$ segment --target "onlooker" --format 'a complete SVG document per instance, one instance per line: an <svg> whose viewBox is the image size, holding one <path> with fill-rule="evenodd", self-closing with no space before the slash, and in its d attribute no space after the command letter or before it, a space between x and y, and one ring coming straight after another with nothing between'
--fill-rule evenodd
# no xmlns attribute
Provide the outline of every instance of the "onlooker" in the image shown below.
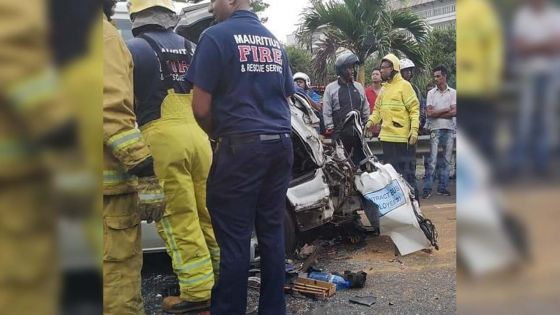
<svg viewBox="0 0 560 315"><path fill-rule="evenodd" d="M512 149L513 153L513 159L510 174L520 174L520 169L524 168L529 157L538 174L543 175L550 174L550 163L551 147L557 123L557 115L555 111L558 96L557 87L560 83L560 60L558 56L560 51L560 11L558 6L547 0L527 0L516 14L513 26L514 52L517 54L521 85L521 98L518 121L516 125L516 140Z"/></svg>
<svg viewBox="0 0 560 315"><path fill-rule="evenodd" d="M401 66L401 74L403 79L411 83L412 86L414 90L419 101L420 101L421 103L423 98L419 88L411 82L414 75L415 65L411 60L407 58L404 58L400 60Z"/></svg>
<svg viewBox="0 0 560 315"><path fill-rule="evenodd" d="M321 100L321 96L311 88L311 83L310 79L308 75L302 72L294 73L293 79L295 83L295 91L302 94L306 96L307 100L313 109L315 113L319 119L320 125L317 131L321 134L325 131L324 120L323 120Z"/></svg>
<svg viewBox="0 0 560 315"><path fill-rule="evenodd" d="M371 74L372 84L366 88L365 92L369 105L370 109L370 113L373 113L377 96L380 92L382 88L382 81L381 72L379 68L374 68ZM373 128L372 137L378 137L380 130L380 126L374 126Z"/></svg>
<svg viewBox="0 0 560 315"><path fill-rule="evenodd" d="M496 142L497 98L502 88L504 45L500 19L492 4L493 1L481 0L456 1L457 28L468 31L457 32L457 50L462 53L456 55L458 101L462 108L457 114L460 132L476 147L478 152L493 166L495 160Z"/></svg>
<svg viewBox="0 0 560 315"><path fill-rule="evenodd" d="M416 144L418 138L419 118L419 102L412 86L409 82L403 79L400 73L400 60L393 54L389 54L382 59L381 67L382 77L386 83L377 98L374 110L365 127L365 137L371 136L373 126L381 123L381 131L379 135L382 145L384 162L392 165L409 183L414 188L416 198L418 198L418 190L416 184L415 170Z"/></svg>
<svg viewBox="0 0 560 315"><path fill-rule="evenodd" d="M363 122L369 117L369 107L363 86L358 82L354 81L359 63L358 57L352 53L345 53L338 57L335 63L336 70L338 77L336 81L329 83L325 89L323 100L323 113L327 134L333 134L333 140L341 140L346 151L352 154L352 161L356 164L364 159L361 140L357 143L356 137L352 134L342 134L342 130L344 122L348 113L352 111L357 111L360 115Z"/></svg>
<svg viewBox="0 0 560 315"><path fill-rule="evenodd" d="M365 89L366 98L367 98L369 105L370 109L370 113L372 113L374 109L377 96L380 92L382 88L382 81L381 72L379 68L374 68L371 74L372 84Z"/></svg>
<svg viewBox="0 0 560 315"><path fill-rule="evenodd" d="M430 131L429 122L427 118L426 99L424 99L424 113L423 122L422 119L422 115L421 113L419 134L424 135L429 135ZM424 166L424 172L423 179L425 179L427 174L427 172L429 165L429 158L430 154L429 152L427 153L423 153L422 155ZM436 86L433 84L435 83L431 82L427 84L426 89L426 94ZM436 175L437 173L438 168L436 165ZM422 113L422 109L421 107L421 111ZM422 108L422 103L421 106Z"/></svg>
<svg viewBox="0 0 560 315"><path fill-rule="evenodd" d="M422 134L423 128L426 121L426 102L420 90L416 85L412 83L412 79L414 75L414 71L416 67L414 63L408 58L404 58L400 60L401 65L401 74L404 80L408 81L412 86L414 90L419 101L420 107L420 115L419 134ZM412 169L411 171L416 177L416 163L411 164ZM417 198L419 192L415 191ZM415 162L416 160L416 156L414 156Z"/></svg>
<svg viewBox="0 0 560 315"><path fill-rule="evenodd" d="M439 174L439 185L436 193L449 196L451 195L447 188L449 177L449 172L454 142L454 123L453 118L456 114L456 91L448 86L447 82L448 72L444 66L440 65L433 69L434 80L437 86L429 92L427 98L427 104L428 118L431 130L431 138L430 159L426 179L424 183L423 196L424 199L431 197L435 171L438 160L438 147L441 142L444 152L443 157L445 162Z"/></svg>

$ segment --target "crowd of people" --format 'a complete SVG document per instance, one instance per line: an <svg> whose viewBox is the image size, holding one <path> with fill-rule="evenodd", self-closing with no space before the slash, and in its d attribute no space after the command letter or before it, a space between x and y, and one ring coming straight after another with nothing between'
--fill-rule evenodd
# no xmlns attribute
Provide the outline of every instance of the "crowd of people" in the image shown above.
<svg viewBox="0 0 560 315"><path fill-rule="evenodd" d="M383 154L382 159L395 167L413 187L417 198L429 199L432 195L432 186L435 179L439 181L436 192L441 195L451 196L448 187L455 143L456 125L456 91L447 84L449 72L445 66L440 65L432 69L433 81L428 84L426 98L412 81L417 66L409 59L405 58L400 60L392 53L383 58L380 68L374 68L371 73L371 85L364 89L362 85L356 81L357 66L360 62L354 54L347 53L338 57L336 63L337 79L326 86L322 99L310 86L309 77L304 73L298 72L294 77L297 86L295 91L306 95L315 112L321 121L320 133L336 141L340 139L349 154L363 151L355 149L363 143L356 143L355 138L350 135L341 134L342 125L347 114L351 111L359 112L364 123L364 133L367 138L378 137L381 143ZM424 162L424 182L422 195L419 194L416 167L417 161L416 144L420 134L430 135L430 151L422 155ZM353 161L356 165L365 157L354 153ZM443 154L438 154L441 147Z"/></svg>

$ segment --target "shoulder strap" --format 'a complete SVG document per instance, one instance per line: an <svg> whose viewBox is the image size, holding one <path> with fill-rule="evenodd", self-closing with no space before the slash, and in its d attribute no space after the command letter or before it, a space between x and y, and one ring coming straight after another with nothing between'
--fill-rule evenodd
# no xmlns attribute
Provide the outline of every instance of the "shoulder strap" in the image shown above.
<svg viewBox="0 0 560 315"><path fill-rule="evenodd" d="M165 61L165 59L161 51L161 47L156 43L156 41L145 33L141 33L138 37L144 39L150 46L156 55L157 56L162 73L165 86L166 91L167 90L173 87L173 82L171 78L171 72L168 67L168 65Z"/></svg>

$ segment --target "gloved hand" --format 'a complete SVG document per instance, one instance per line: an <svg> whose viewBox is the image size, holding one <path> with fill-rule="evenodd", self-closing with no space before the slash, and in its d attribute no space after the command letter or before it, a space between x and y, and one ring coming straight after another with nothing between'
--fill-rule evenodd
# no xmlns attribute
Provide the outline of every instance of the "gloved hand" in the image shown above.
<svg viewBox="0 0 560 315"><path fill-rule="evenodd" d="M161 186L157 177L153 176L141 177L138 180L138 207L141 220L146 220L148 224L154 221L158 222L164 214L165 206L165 197L162 186Z"/></svg>
<svg viewBox="0 0 560 315"><path fill-rule="evenodd" d="M367 138L372 138L373 136L373 128L374 124L373 121L369 120L368 120L364 128L364 137Z"/></svg>
<svg viewBox="0 0 560 315"><path fill-rule="evenodd" d="M418 137L418 130L412 127L409 133L408 139L409 139L408 143L411 145L415 145L417 143Z"/></svg>

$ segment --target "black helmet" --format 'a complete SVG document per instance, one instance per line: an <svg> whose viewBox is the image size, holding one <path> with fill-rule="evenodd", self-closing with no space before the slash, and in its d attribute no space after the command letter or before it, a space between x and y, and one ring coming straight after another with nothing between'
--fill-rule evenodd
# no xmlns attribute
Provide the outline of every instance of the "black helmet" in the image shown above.
<svg viewBox="0 0 560 315"><path fill-rule="evenodd" d="M354 54L350 52L346 52L338 57L335 62L335 66L337 75L343 75L344 73L344 69L348 67L350 65L359 65L360 63L358 57Z"/></svg>

